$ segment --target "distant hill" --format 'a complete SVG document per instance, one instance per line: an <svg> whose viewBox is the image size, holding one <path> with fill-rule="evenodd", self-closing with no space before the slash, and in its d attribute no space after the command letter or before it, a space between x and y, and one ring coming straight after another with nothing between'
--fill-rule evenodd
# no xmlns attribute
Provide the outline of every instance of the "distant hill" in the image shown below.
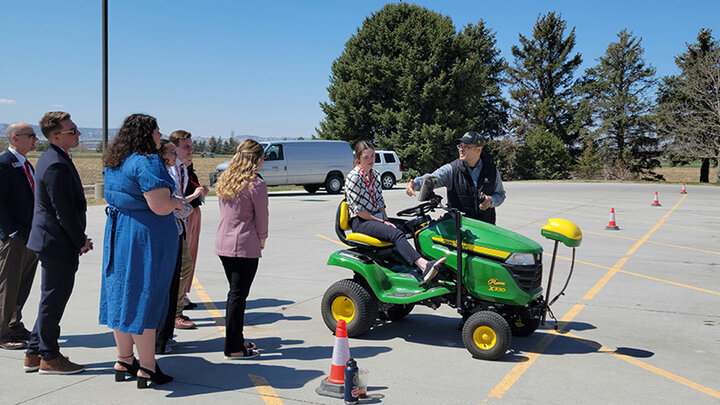
<svg viewBox="0 0 720 405"><path fill-rule="evenodd" d="M80 139L81 143L93 143L95 144L102 140L102 128L88 128L78 127L82 135ZM243 135L235 135L234 139L244 139L248 138L260 141L291 139L298 139L295 137L261 137L253 135L245 134ZM38 125L31 125L40 139L41 140L46 140L42 134ZM4 137L4 135L9 124L5 123L0 123L0 136ZM109 135L108 133L109 141L113 139L118 130L117 128L108 129ZM193 136L193 139L198 140L209 140L211 136ZM225 140L229 138L229 136L214 136L218 139L221 138Z"/></svg>
<svg viewBox="0 0 720 405"><path fill-rule="evenodd" d="M79 127L81 134L80 142L89 141L102 141L102 128L87 128ZM31 124L31 127L34 129L40 140L46 140L42 134L38 125ZM9 125L10 124L4 123L0 123L0 136L4 136ZM119 129L109 129L109 138L112 139L115 135Z"/></svg>

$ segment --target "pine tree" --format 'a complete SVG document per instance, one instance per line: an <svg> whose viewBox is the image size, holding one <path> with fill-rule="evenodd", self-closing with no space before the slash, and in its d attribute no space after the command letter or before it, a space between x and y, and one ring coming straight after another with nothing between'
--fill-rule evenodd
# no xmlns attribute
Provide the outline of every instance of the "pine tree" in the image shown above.
<svg viewBox="0 0 720 405"><path fill-rule="evenodd" d="M514 45L511 49L514 60L514 65L507 65L507 82L510 86L510 94L513 100L510 127L522 141L531 133L537 134L545 131L561 140L572 154L576 156L579 130L579 122L575 118L578 104L573 77L574 72L583 61L579 53L572 55L576 37L573 27L565 37L567 22L551 11L550 13L538 17L531 38L519 34L519 45Z"/></svg>
<svg viewBox="0 0 720 405"><path fill-rule="evenodd" d="M675 63L681 69L681 74L664 77L658 92L658 115L660 132L668 142L668 150L673 154L682 156L687 159L699 159L703 162L700 175L700 182L709 182L709 160L714 158L720 165L720 43L713 39L711 29L700 29L696 43L688 45L687 51L675 58ZM715 181L720 183L720 170Z"/></svg>
<svg viewBox="0 0 720 405"><path fill-rule="evenodd" d="M661 153L658 147L658 138L655 132L653 117L654 103L650 96L656 84L655 68L645 62L641 45L641 40L624 29L617 34L619 40L609 45L604 56L600 57L596 66L586 70L583 81L582 90L587 102L592 125L590 135L597 144L607 165L626 169L633 173L642 173L659 165L657 158Z"/></svg>
<svg viewBox="0 0 720 405"><path fill-rule="evenodd" d="M375 141L379 148L395 149L410 175L435 169L439 162L446 162L458 156L452 141L468 130L482 131L491 138L502 134L507 120L507 104L503 99L500 87L503 63L495 44L494 35L482 20L457 32L450 18L418 6L401 3L389 4L366 19L360 29L348 41L343 52L333 64L328 93L330 102L320 104L326 116L316 131L323 139L343 139L352 143L362 139Z"/></svg>

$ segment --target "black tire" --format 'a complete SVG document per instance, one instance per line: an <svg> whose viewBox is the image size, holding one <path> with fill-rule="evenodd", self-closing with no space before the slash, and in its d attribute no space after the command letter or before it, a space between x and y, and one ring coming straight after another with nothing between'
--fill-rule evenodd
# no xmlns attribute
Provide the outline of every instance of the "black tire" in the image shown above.
<svg viewBox="0 0 720 405"><path fill-rule="evenodd" d="M505 319L498 314L490 311L480 311L470 316L466 322L462 330L462 336L463 342L467 350L476 358L487 360L495 360L504 356L508 349L512 340L510 327Z"/></svg>
<svg viewBox="0 0 720 405"><path fill-rule="evenodd" d="M392 188L395 184L396 180L393 174L391 173L384 173L381 177L381 184L383 189L392 189Z"/></svg>
<svg viewBox="0 0 720 405"><path fill-rule="evenodd" d="M525 337L529 336L536 331L540 324L540 318L532 318L526 314L522 314L524 315L514 316L507 320L513 336L521 337Z"/></svg>
<svg viewBox="0 0 720 405"><path fill-rule="evenodd" d="M316 184L307 184L302 187L308 192L308 193L313 194L318 191L318 190L320 187L320 185Z"/></svg>
<svg viewBox="0 0 720 405"><path fill-rule="evenodd" d="M380 320L392 321L396 321L401 319L410 314L414 308L414 304L392 304L380 303L378 316Z"/></svg>
<svg viewBox="0 0 720 405"><path fill-rule="evenodd" d="M327 327L333 332L335 332L338 320L343 318L346 320L348 336L353 337L360 336L369 330L373 325L377 317L379 302L375 296L356 282L350 279L345 279L337 282L330 286L323 296L321 303L321 311L323 319Z"/></svg>
<svg viewBox="0 0 720 405"><path fill-rule="evenodd" d="M344 184L344 180L342 175L335 173L328 175L325 184L325 189L328 194L339 194L341 191Z"/></svg>

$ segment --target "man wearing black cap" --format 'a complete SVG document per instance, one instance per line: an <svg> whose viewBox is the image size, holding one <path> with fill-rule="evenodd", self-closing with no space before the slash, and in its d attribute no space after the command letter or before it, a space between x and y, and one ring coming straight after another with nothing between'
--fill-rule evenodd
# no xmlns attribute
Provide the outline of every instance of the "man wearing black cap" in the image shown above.
<svg viewBox="0 0 720 405"><path fill-rule="evenodd" d="M427 174L410 180L406 188L407 195L414 196L416 191L420 190L424 180L428 176L434 177L435 187L447 187L448 204L452 207L459 209L465 213L468 217L494 224L496 220L495 208L503 203L506 195L499 172L488 156L482 155L484 139L477 131L469 131L456 140L459 156L455 161L444 165L431 174Z"/></svg>

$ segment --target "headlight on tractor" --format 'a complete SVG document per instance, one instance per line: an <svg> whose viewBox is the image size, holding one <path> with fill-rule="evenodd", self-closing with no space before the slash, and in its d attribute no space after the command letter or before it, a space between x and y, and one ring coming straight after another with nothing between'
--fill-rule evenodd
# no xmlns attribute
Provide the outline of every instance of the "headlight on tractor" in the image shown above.
<svg viewBox="0 0 720 405"><path fill-rule="evenodd" d="M530 266L535 264L535 258L533 254L529 253L514 253L507 258L505 263L512 265Z"/></svg>

